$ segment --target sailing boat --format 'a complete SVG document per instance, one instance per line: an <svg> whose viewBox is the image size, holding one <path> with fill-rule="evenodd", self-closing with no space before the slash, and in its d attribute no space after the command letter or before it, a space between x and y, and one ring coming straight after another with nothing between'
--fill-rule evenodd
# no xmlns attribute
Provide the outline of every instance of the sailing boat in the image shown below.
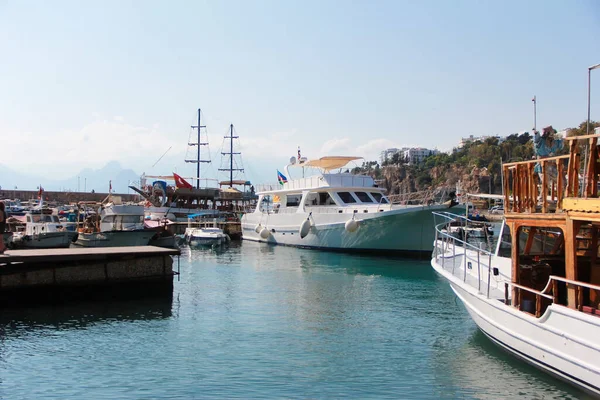
<svg viewBox="0 0 600 400"><path fill-rule="evenodd" d="M207 138L203 139L202 130L206 128L201 119L202 114L199 108L197 124L190 127L197 132L197 142L188 142L188 147L196 148L196 158L190 159L184 159L186 163L196 164L196 178L184 178L175 173L171 175L149 176L142 176L141 182L142 188L146 187L146 178L158 179L153 182L149 190L144 190L131 186L130 188L140 194L146 201L145 215L147 219L155 221L169 220L179 222L186 222L189 214L200 214L204 213L208 216L215 214L216 203L220 197L220 188L200 187L201 164L210 163L210 159L202 159L201 147L209 145ZM196 179L196 187L189 183L187 179ZM166 181L174 181L175 186L168 186Z"/></svg>
<svg viewBox="0 0 600 400"><path fill-rule="evenodd" d="M228 172L228 180L220 181L219 185L222 190L221 197L221 202L219 209L223 211L239 212L243 212L246 204L251 200L247 192L247 188L252 187L251 182L244 179L234 179L234 173L243 174L244 170L241 159L241 152L234 152L234 140L240 138L234 132L234 125L230 124L228 135L224 136L224 138L221 155L222 155L222 166L218 171ZM243 191L238 190L235 186L243 186Z"/></svg>

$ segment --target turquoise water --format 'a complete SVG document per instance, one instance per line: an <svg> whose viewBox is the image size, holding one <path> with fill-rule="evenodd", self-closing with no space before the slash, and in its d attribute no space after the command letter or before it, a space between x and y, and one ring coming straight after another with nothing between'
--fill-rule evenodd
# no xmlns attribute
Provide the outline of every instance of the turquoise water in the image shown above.
<svg viewBox="0 0 600 400"><path fill-rule="evenodd" d="M434 273L427 260L420 261L360 256L280 247L244 242L221 251L184 249L181 258L181 281L175 282L173 298L80 304L66 307L47 307L2 311L0 337L0 398L300 398L390 398L397 399L478 398L510 398L561 399L586 397L581 393L500 351L479 332L446 283Z"/></svg>

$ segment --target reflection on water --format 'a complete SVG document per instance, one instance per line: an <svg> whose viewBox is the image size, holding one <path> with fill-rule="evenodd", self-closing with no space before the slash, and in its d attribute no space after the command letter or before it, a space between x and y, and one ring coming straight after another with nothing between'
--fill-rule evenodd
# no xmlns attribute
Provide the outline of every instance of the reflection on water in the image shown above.
<svg viewBox="0 0 600 400"><path fill-rule="evenodd" d="M13 398L174 398L407 398L422 399L453 398L567 398L578 393L495 349L478 331L443 279L435 275L428 262L308 250L245 242L217 249L181 249L181 280L174 283L174 298L88 304L7 311L0 313L0 397Z"/></svg>
<svg viewBox="0 0 600 400"><path fill-rule="evenodd" d="M438 372L440 377L451 382L460 382L461 386L468 387L474 397L482 399L489 399L508 398L518 393L519 397L525 399L592 399L588 395L575 389L566 383L554 378L530 365L515 358L492 342L477 329L464 341L457 343L451 364L440 367ZM448 355L444 354L441 358L445 360Z"/></svg>
<svg viewBox="0 0 600 400"><path fill-rule="evenodd" d="M3 337L12 336L17 336L42 329L52 330L75 329L84 329L92 325L97 324L116 322L139 321L170 318L172 314L173 298L172 293L165 293L158 297L138 299L122 300L90 301L57 305L25 307L13 307L0 310L0 331Z"/></svg>

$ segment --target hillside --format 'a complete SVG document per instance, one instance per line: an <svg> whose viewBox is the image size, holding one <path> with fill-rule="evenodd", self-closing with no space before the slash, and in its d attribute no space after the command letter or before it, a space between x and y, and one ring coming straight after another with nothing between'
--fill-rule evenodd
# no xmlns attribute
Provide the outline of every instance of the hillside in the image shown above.
<svg viewBox="0 0 600 400"><path fill-rule="evenodd" d="M529 160L534 157L533 136L527 133L509 135L501 144L497 138L491 138L466 144L464 147L454 149L449 153L443 153L429 157L419 164L408 164L397 154L381 166L375 161L368 161L358 168L354 171L368 174L379 180L381 185L387 189L389 194L402 194L445 187L454 188L459 180L463 191L474 193L484 193L501 194L502 188L501 163ZM583 122L579 127L568 129L568 136L579 136L585 134L587 124ZM591 127L600 127L600 122L591 121ZM566 146L562 152L566 154Z"/></svg>

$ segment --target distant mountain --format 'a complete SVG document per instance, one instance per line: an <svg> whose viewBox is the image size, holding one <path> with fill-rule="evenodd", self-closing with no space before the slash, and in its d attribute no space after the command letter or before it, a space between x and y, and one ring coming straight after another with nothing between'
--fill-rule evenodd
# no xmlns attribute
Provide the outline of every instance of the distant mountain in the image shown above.
<svg viewBox="0 0 600 400"><path fill-rule="evenodd" d="M70 190L71 191L85 191L108 192L109 188L109 183L111 180L113 191L117 193L127 193L129 184L139 181L140 175L130 169L123 169L119 162L115 161L111 161L100 169L95 169L85 168L70 178L62 180L52 180L38 176L22 174L11 169L4 165L0 164L0 187L7 189L16 187L20 189L29 189L34 190L41 184L45 190L62 191Z"/></svg>

